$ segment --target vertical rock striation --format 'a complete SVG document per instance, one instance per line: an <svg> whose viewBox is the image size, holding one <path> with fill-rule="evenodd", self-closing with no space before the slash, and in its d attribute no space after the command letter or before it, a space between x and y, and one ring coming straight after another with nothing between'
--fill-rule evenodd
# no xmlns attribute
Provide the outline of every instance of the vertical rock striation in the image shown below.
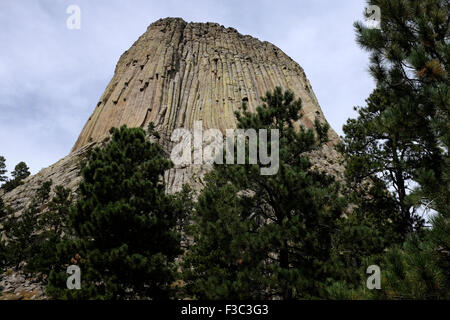
<svg viewBox="0 0 450 320"><path fill-rule="evenodd" d="M167 143L166 148L170 149L170 136L174 129L182 127L189 129L193 128L194 121L203 121L203 129L214 128L223 130L236 127L234 112L240 108L243 101L248 101L250 112L263 102L259 99L276 86L292 90L303 102L303 115L302 124L307 127L312 127L315 119L326 121L309 82L302 68L278 48L270 43L260 41L250 36L241 35L234 28L226 28L214 23L187 23L179 18L167 18L158 21L150 25L147 30L119 60L114 75L71 151L77 151L91 141L100 141L107 135L110 128L125 124L130 127L145 127L152 121ZM182 170L173 170L168 175L169 189L178 190L182 183L191 182L193 173L203 172L205 168L193 166ZM318 157L336 158L335 150L330 147ZM339 140L337 134L331 129L330 134L332 144ZM327 159L318 159L322 166L327 166Z"/></svg>
<svg viewBox="0 0 450 320"><path fill-rule="evenodd" d="M111 128L125 124L131 127L146 126L150 121L154 122L161 133L169 135L177 127L191 128L195 120L202 120L205 128L215 128L223 130L235 127L234 111L238 109L244 100L248 102L250 110L254 110L261 102L260 97L276 86L292 89L304 104L304 125L311 126L315 118L325 120L316 98L302 68L275 46L267 42L262 42L250 36L243 36L234 29L224 27L214 23L188 23L178 18L166 18L158 21L150 25L147 30L119 60L113 77L74 146L74 152L92 140L98 142Z"/></svg>
<svg viewBox="0 0 450 320"><path fill-rule="evenodd" d="M109 128L124 125L131 127L146 127L151 121L155 124L167 151L171 150L170 134L177 128L193 129L194 121L203 121L203 129L216 128L224 131L236 127L234 112L240 108L243 101L247 101L250 112L263 102L259 98L276 86L292 90L303 102L303 112L302 125L311 128L315 119L326 122L318 102L302 68L278 48L270 43L240 34L233 28L226 28L214 23L188 23L179 18L165 18L157 21L150 25L145 33L121 56L111 80L68 156L54 165L27 179L25 185L4 196L6 201L19 208L35 189L38 182L52 178L55 184L75 186L78 179L75 174L78 161L82 158L89 146L102 141L108 134ZM193 165L182 168L175 168L166 173L169 191L176 191L185 183L196 184L197 179L208 170L208 166ZM315 165L338 176L342 171L334 146L340 139L331 128L330 133L330 143L314 155Z"/></svg>

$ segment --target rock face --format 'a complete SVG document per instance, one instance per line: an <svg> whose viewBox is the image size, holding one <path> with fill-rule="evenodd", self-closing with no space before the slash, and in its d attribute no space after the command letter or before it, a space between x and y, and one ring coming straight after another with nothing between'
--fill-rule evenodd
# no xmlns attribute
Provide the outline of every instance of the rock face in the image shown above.
<svg viewBox="0 0 450 320"><path fill-rule="evenodd" d="M292 90L303 102L303 112L302 125L311 128L316 117L322 122L326 121L309 82L302 68L278 48L267 42L262 42L250 36L241 35L234 28L226 28L214 23L188 23L179 18L160 19L149 26L147 30L120 58L113 77L99 101L93 113L85 125L70 154L54 165L27 179L24 185L4 196L6 202L17 208L21 208L37 186L38 182L53 178L54 185L61 184L74 187L78 181L77 174L78 163L90 146L103 140L111 127L119 127L124 124L130 127L145 127L152 121L162 137L163 145L167 151L171 150L170 136L175 128L193 129L194 121L203 121L203 129L214 128L222 130L236 128L234 112L240 108L243 101L247 101L250 112L263 102L259 98L276 86ZM339 141L338 135L331 129L329 133L330 143L314 155L314 161L317 166L335 175L339 175L343 171L339 163L340 158L333 146ZM196 184L196 179L208 170L207 166L192 165L182 168L175 168L166 173L169 191L176 191L185 183Z"/></svg>
<svg viewBox="0 0 450 320"><path fill-rule="evenodd" d="M262 42L252 37L239 34L236 30L211 23L187 23L181 19L170 18L156 21L147 30L119 60L113 77L74 146L74 152L92 140L97 141L104 137L110 128L125 124L130 127L146 126L149 122L153 121L161 133L169 135L176 127L192 128L194 120L202 120L205 128L215 128L223 130L235 127L234 111L238 109L244 100L248 101L250 110L254 110L261 102L260 97L277 85L291 90L303 100L305 113L304 122L305 126L311 126L315 117L325 121L316 98L302 68L275 46L267 42Z"/></svg>
<svg viewBox="0 0 450 320"><path fill-rule="evenodd" d="M25 179L24 184L16 188L10 192L2 195L3 190L0 190L0 196L2 196L6 204L10 206L18 213L28 204L43 181L53 180L53 186L62 185L73 190L75 190L80 180L79 173L80 162L85 156L88 150L93 144L91 143L67 156L51 166L42 170L38 173ZM0 221L0 236L2 229L2 221Z"/></svg>
<svg viewBox="0 0 450 320"><path fill-rule="evenodd" d="M309 82L302 68L278 48L267 42L262 42L252 37L239 34L236 30L211 23L189 23L177 18L166 18L151 24L147 30L119 60L113 77L99 101L93 113L85 125L70 154L53 165L26 179L23 185L6 194L0 194L18 215L29 202L42 182L52 179L54 186L61 185L75 190L80 180L79 173L80 161L84 159L89 149L103 141L111 127L119 127L124 124L130 127L146 127L151 121L155 124L165 150L170 153L173 145L169 138L175 128L192 129L195 121L202 121L203 129L215 128L223 131L236 127L234 111L239 110L243 101L247 101L249 110L254 111L262 102L260 97L277 86L292 90L297 98L301 97L303 104L303 117L300 124L311 129L316 118L322 122L326 121ZM22 272L0 275L0 291L4 291L0 299L45 299L41 285L34 280L26 278ZM185 182L197 189L201 188L200 178L211 168L207 165L191 165L171 169L165 175L168 192L178 191ZM332 128L329 133L330 142L312 155L312 160L318 168L336 176L342 175L341 158L333 147L340 140ZM2 221L0 221L0 237L2 232Z"/></svg>
<svg viewBox="0 0 450 320"><path fill-rule="evenodd" d="M0 274L0 300L46 300L47 298L44 293L45 289L39 279L30 275L26 275L23 271L16 271L8 268L4 274Z"/></svg>

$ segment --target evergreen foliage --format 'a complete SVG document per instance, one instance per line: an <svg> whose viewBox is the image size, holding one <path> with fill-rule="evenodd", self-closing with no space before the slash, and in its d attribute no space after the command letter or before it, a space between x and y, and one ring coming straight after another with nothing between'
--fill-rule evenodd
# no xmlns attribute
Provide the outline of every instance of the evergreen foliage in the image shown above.
<svg viewBox="0 0 450 320"><path fill-rule="evenodd" d="M71 231L68 225L69 214L72 206L72 194L70 190L61 186L56 186L54 191L55 193L54 197L48 202L47 207L39 216L36 222L36 230L37 234L36 241L39 250L28 259L27 270L42 275L49 275L51 271L57 268L59 261L57 255L57 249L59 244L71 235ZM38 192L38 196L42 199L48 199L48 195L47 190L50 191L51 181L46 181Z"/></svg>
<svg viewBox="0 0 450 320"><path fill-rule="evenodd" d="M22 181L30 175L30 172L28 167L25 162L19 162L15 167L14 171L11 172L12 178L14 179L8 180L2 185L2 187L5 191L6 192L10 192L23 183Z"/></svg>
<svg viewBox="0 0 450 320"><path fill-rule="evenodd" d="M30 174L29 168L28 167L25 162L21 162L16 165L14 170L11 174L14 179L17 180L23 180L29 176Z"/></svg>
<svg viewBox="0 0 450 320"><path fill-rule="evenodd" d="M58 247L57 254L60 264L58 269L51 272L47 292L56 299L102 299L147 298L157 299L168 298L171 294L171 285L175 277L175 258L182 253L180 245L180 233L176 226L183 218L183 209L177 196L166 195L163 175L172 165L164 156L162 149L158 144L147 140L145 132L139 128L128 128L124 126L119 129L111 128L111 140L103 149L97 148L91 152L82 173L83 179L79 188L78 200L70 216L70 225L74 232L73 237L65 240ZM70 291L66 287L67 274L65 269L68 264L77 264L82 270L82 289Z"/></svg>
<svg viewBox="0 0 450 320"><path fill-rule="evenodd" d="M360 275L339 283L333 289L336 296L400 299L434 299L445 298L449 296L450 234L448 200L450 196L448 147L449 143L449 81L448 76L450 52L449 47L449 2L444 0L401 0L397 1L375 0L367 3L379 6L381 11L381 30L367 28L361 23L355 23L358 43L371 54L370 72L377 82L377 87L367 101L367 107L358 108L358 118L349 120L344 127L345 137L341 149L346 159L346 175L349 186L349 200L355 204L354 216L344 223L351 226L352 220L358 221L351 228L354 232L363 226L363 221L372 221L367 225L370 231L346 239L343 231L336 239L337 243L348 250L343 260L346 270ZM382 271L382 290L368 291L359 289L367 263L379 264ZM431 230L423 230L424 220L417 214L423 211L433 214ZM373 244L363 241L373 233ZM356 258L366 256L365 260ZM353 259L352 263L348 263L349 258Z"/></svg>
<svg viewBox="0 0 450 320"><path fill-rule="evenodd" d="M404 0L398 1L378 0L368 2L380 7L382 13L381 30L363 28L361 23L355 23L358 43L371 54L370 72L376 80L378 89L382 91L388 103L381 101L375 103L381 110L373 115L382 122L398 126L403 132L410 131L407 142L410 146L405 157L409 162L414 164L410 170L414 180L421 184L425 203L435 210L440 201L432 201L436 198L449 198L449 185L445 178L448 165L448 149L450 140L449 115L450 101L449 82L450 52L448 40L450 36L449 19L450 2L443 0ZM389 132L394 130L393 126L388 126ZM383 105L390 108L383 109Z"/></svg>
<svg viewBox="0 0 450 320"><path fill-rule="evenodd" d="M36 228L37 216L40 211L40 207L37 201L33 198L30 204L18 218L13 215L9 216L4 224L5 233L7 240L6 246L7 264L8 265L18 268L21 262L26 262L38 249L36 241L37 238L35 232Z"/></svg>
<svg viewBox="0 0 450 320"><path fill-rule="evenodd" d="M7 171L6 166L6 159L2 156L0 156L0 187L2 182L6 182L7 181L7 177L6 175Z"/></svg>
<svg viewBox="0 0 450 320"><path fill-rule="evenodd" d="M250 299L273 298L293 299L319 297L325 294L325 283L334 272L331 260L332 236L342 212L343 203L338 194L339 188L332 178L315 170L308 159L308 153L319 148L326 139L327 127L316 121L317 135L312 129L295 128L294 124L301 118L301 100L295 100L292 92L276 88L272 93L268 92L262 100L266 103L258 108L255 114L248 112L244 103L242 112L236 113L239 129L278 129L280 133L280 147L279 172L274 175L260 175L261 164L248 164L248 142L246 148L246 165L216 165L213 172L208 175L205 187L198 199L190 232L194 242L185 258L185 271L188 293L201 299Z"/></svg>
<svg viewBox="0 0 450 320"><path fill-rule="evenodd" d="M302 115L302 102L290 91L277 88L262 98L264 104L253 113L248 112L246 102L236 116L238 129L277 129L280 134L278 172L273 175L261 175L262 162L249 164L250 139L245 140L245 165L218 164L204 177L205 184L195 203L188 187L176 195L165 194L164 172L172 167L158 142L159 136L151 123L147 133L139 128L112 128L110 138L106 144L91 151L82 169L82 178L75 204L71 191L61 186L54 187L54 196L49 202L52 181L44 181L21 216L15 217L0 197L0 218L7 241L0 240L0 267L17 267L26 261L26 271L48 276L47 295L57 299L165 299L173 297L206 299L450 299L450 161L448 151L450 140L449 112L450 4L448 0L370 0L367 4L379 6L381 13L380 29L372 29L359 22L355 23L358 44L370 54L370 73L376 81L376 88L368 98L365 106L356 108L357 117L346 122L342 143L338 148L345 160L345 185L341 186L330 176L317 170L309 160L309 156L328 142L328 126L315 121L314 128L307 129L298 125ZM4 156L0 156L0 182L7 193L18 186L31 174L24 161L17 164L8 181ZM82 290L68 290L66 267L77 264L81 269ZM367 267L375 264L381 267L381 290L370 290L366 287ZM433 216L426 227L423 211ZM268 142L268 152L273 152L277 145ZM258 139L256 149L266 148L262 141Z"/></svg>
<svg viewBox="0 0 450 320"><path fill-rule="evenodd" d="M7 212L3 199L0 196L0 220L6 216Z"/></svg>

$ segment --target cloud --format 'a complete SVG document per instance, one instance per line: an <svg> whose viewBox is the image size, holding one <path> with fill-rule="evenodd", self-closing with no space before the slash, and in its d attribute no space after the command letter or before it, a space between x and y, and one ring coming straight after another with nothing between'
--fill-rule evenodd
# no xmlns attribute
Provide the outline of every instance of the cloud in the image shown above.
<svg viewBox="0 0 450 320"><path fill-rule="evenodd" d="M146 29L148 25L158 19L170 16L183 18L187 21L206 22L216 22L277 45L304 68L327 118L335 130L342 134L341 128L347 118L354 115L352 109L354 105L362 105L374 86L366 71L368 62L367 56L355 43L352 25L355 20L361 19L364 6L363 0L333 2L322 0L308 2L295 0L287 1L268 1L223 0L184 1L180 0L158 1L133 0L129 1L45 0L3 0L0 4L0 41L3 45L0 53L0 153L6 157L9 171L20 161L25 161L34 173L67 155L113 74L118 59ZM66 9L72 3L81 7L81 30L67 30L66 25Z"/></svg>

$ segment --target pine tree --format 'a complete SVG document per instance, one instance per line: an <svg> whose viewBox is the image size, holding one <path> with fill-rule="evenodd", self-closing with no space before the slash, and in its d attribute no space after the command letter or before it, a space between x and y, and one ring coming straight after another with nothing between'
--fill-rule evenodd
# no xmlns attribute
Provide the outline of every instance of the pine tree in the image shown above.
<svg viewBox="0 0 450 320"><path fill-rule="evenodd" d="M7 262L7 252L5 243L1 238L0 241L0 272L3 272L3 268L6 266Z"/></svg>
<svg viewBox="0 0 450 320"><path fill-rule="evenodd" d="M28 167L25 162L21 162L16 165L14 170L11 174L14 179L17 180L23 180L29 176L30 174L29 168Z"/></svg>
<svg viewBox="0 0 450 320"><path fill-rule="evenodd" d="M347 163L346 171L352 192L351 197L357 207L354 211L356 218L355 229L363 226L364 219L371 217L368 229L382 231L374 238L383 245L375 247L361 243L362 236L355 237L354 242L358 244L349 251L348 256L357 255L365 248L366 262L379 264L382 271L382 290L365 293L364 297L379 298L410 298L431 299L448 298L450 255L450 216L448 202L450 196L448 147L450 142L449 111L449 31L449 2L445 0L376 0L368 1L368 5L377 5L381 12L381 29L369 29L359 22L355 24L358 43L371 54L370 71L378 86L367 101L367 107L359 108L359 118L349 120L344 128L346 135L343 148ZM420 205L435 211L431 230L421 230L423 222L414 214ZM384 197L383 189L391 191L391 198ZM353 270L362 270L361 263L353 266ZM336 292L346 292L342 287L336 286ZM381 253L378 249L390 246Z"/></svg>
<svg viewBox="0 0 450 320"><path fill-rule="evenodd" d="M1 235L1 232L0 235L0 271L1 273L2 269L6 264L7 260L6 247ZM3 200L1 196L0 199L0 223L2 222L3 218L5 218L7 214L7 210L5 207L4 201Z"/></svg>
<svg viewBox="0 0 450 320"><path fill-rule="evenodd" d="M419 124L413 113L409 118L405 118L406 109L412 104L407 96L404 102L400 96L393 96L388 90L376 89L367 100L367 106L358 110L359 115L358 119L350 119L343 128L345 135L341 148L346 162L346 177L352 196L356 197L357 205L364 205L367 201L367 193L370 189L379 187L374 181L378 179L383 181L387 190L392 190L391 215L390 219L396 221L398 231L404 241L407 234L421 227L423 223L416 213L416 204L410 196L408 191L411 187L416 170L422 166L422 159L413 155L425 151L416 142L413 127ZM373 207L371 211L376 213L379 208Z"/></svg>
<svg viewBox="0 0 450 320"><path fill-rule="evenodd" d="M52 180L49 180L42 183L37 191L35 196L38 202L39 202L42 204L43 204L48 201L48 200L50 196L51 187L53 183Z"/></svg>
<svg viewBox="0 0 450 320"><path fill-rule="evenodd" d="M43 248L39 240L43 230L39 226L39 215L42 211L44 204L49 197L51 181L47 181L41 184L29 203L20 216L10 215L5 220L4 225L4 229L7 240L4 244L5 252L6 264L12 266L19 267L20 263L25 262L25 271L34 272L33 261L40 255ZM11 213L11 209L5 209L9 213Z"/></svg>
<svg viewBox="0 0 450 320"><path fill-rule="evenodd" d="M439 253L433 243L434 242L426 241L414 235L400 248L393 248L388 251L382 264L383 267L382 272L384 290L380 292L374 292L375 298L402 299L450 299L450 294L448 272L448 261L446 266L439 265L438 257ZM448 257L448 252L445 253Z"/></svg>
<svg viewBox="0 0 450 320"><path fill-rule="evenodd" d="M0 221L6 216L7 212L3 199L0 196Z"/></svg>
<svg viewBox="0 0 450 320"><path fill-rule="evenodd" d="M5 234L7 239L6 248L7 264L18 268L22 262L27 262L34 254L39 249L36 245L36 234L35 234L37 222L37 216L40 211L40 207L35 198L33 198L31 202L19 217L11 216L7 219L4 225Z"/></svg>
<svg viewBox="0 0 450 320"><path fill-rule="evenodd" d="M371 73L377 82L377 86L390 101L391 107L374 115L378 119L386 118L388 123L399 126L404 131L410 131L407 143L411 145L404 156L414 164L412 174L415 181L420 183L424 190L420 194L424 203L434 209L438 202L434 198L449 199L449 187L445 180L445 172L448 167L448 149L450 140L449 113L450 102L449 81L450 53L448 40L450 35L449 18L450 3L445 0L404 0L398 1L376 0L368 2L381 8L381 30L365 28L360 22L355 24L359 44L371 54Z"/></svg>
<svg viewBox="0 0 450 320"><path fill-rule="evenodd" d="M180 235L176 225L183 217L182 210L172 196L166 195L163 177L164 171L172 167L170 161L166 160L160 145L146 139L145 132L139 128L128 128L124 126L119 129L111 128L111 141L103 148L97 148L91 152L82 173L83 180L80 184L78 199L70 218L70 226L74 232L73 237L62 242L58 247L59 269L50 273L47 293L58 299L110 299L143 298L162 299L170 296L170 286L174 279L175 266L174 260L182 252L180 246ZM81 290L66 290L67 273L65 269L68 264L76 264L81 268L82 276Z"/></svg>
<svg viewBox="0 0 450 320"><path fill-rule="evenodd" d="M36 242L39 250L30 257L27 266L27 271L44 275L49 275L51 271L57 268L59 261L57 255L57 246L71 235L71 231L68 226L69 220L69 216L72 205L72 194L70 190L62 186L56 186L54 196L48 204L47 209L38 217L36 228L38 232ZM51 181L45 182L37 193L37 197L44 202L49 196Z"/></svg>
<svg viewBox="0 0 450 320"><path fill-rule="evenodd" d="M319 148L326 140L327 126L316 121L316 134L312 129L294 128L301 116L301 100L295 100L292 92L277 88L263 98L264 104L258 108L255 114L248 112L244 103L242 112L236 113L239 129L278 129L280 134L279 147L279 169L276 175L261 175L262 164L248 164L249 142L246 143L246 165L215 165L214 171L207 175L205 188L199 196L189 233L194 239L185 259L185 277L188 293L197 298L220 299L247 299L278 298L289 299L319 297L326 294L324 285L328 277L333 277L334 271L331 262L331 239L342 211L343 201L338 195L338 186L330 176L313 169L307 153ZM273 153L276 145L270 141L269 145ZM257 145L262 146L260 139Z"/></svg>
<svg viewBox="0 0 450 320"><path fill-rule="evenodd" d="M30 172L28 167L25 162L21 162L16 165L14 170L11 174L13 178L13 179L6 181L7 182L2 185L2 187L6 192L10 192L11 191L22 184L23 183L22 181L30 175Z"/></svg>
<svg viewBox="0 0 450 320"><path fill-rule="evenodd" d="M6 164L6 159L2 156L0 156L0 187L2 182L6 182L7 180L7 176L5 174L7 173Z"/></svg>

